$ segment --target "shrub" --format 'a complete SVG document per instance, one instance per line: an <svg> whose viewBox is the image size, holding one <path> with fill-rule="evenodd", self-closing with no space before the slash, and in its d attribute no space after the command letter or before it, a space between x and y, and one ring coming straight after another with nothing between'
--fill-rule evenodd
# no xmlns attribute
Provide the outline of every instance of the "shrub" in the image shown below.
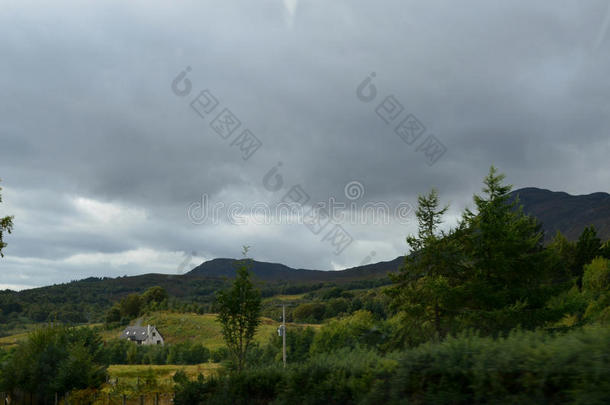
<svg viewBox="0 0 610 405"><path fill-rule="evenodd" d="M358 349L341 349L317 355L302 363L290 365L284 370L277 365L251 369L238 373L226 374L212 379L184 382L177 387L176 404L239 404L378 404L509 404L606 404L610 394L610 381L607 377L610 366L610 327L588 326L583 329L553 334L543 331L524 332L516 331L504 338L481 337L474 333L466 333L456 337L450 337L440 343L427 343L401 353L383 356L372 350ZM189 398L180 403L177 398Z"/></svg>
<svg viewBox="0 0 610 405"><path fill-rule="evenodd" d="M311 353L318 353L331 352L343 348L354 348L358 346L365 346L376 347L382 340L381 332L377 327L372 314L367 311L361 310L354 313L354 314L338 320L333 320L323 326L319 332L315 335L311 349Z"/></svg>
<svg viewBox="0 0 610 405"><path fill-rule="evenodd" d="M389 384L374 394L390 403L405 401L414 404L434 403L439 404L469 404L473 403L516 404L554 403L605 404L610 395L610 381L607 377L607 371L610 364L610 328L588 327L588 328L554 336L545 331L527 332L514 332L508 337L495 340L489 337L483 338L470 334L449 338L439 344L425 344L406 352Z"/></svg>

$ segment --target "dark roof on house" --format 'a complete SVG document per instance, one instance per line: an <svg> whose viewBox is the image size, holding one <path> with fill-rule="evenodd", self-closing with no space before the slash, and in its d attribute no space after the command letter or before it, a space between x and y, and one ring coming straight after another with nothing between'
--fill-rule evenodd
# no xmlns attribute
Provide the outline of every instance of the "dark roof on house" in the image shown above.
<svg viewBox="0 0 610 405"><path fill-rule="evenodd" d="M147 338L148 334L147 333L147 327L131 326L126 328L125 329L121 334L121 338L127 338L132 340L143 341Z"/></svg>

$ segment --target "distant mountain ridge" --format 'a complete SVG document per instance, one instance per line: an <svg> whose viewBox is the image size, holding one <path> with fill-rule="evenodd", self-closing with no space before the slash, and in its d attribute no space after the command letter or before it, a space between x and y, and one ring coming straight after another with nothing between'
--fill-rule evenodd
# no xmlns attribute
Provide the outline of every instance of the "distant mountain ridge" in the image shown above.
<svg viewBox="0 0 610 405"><path fill-rule="evenodd" d="M520 202L523 206L524 212L537 218L542 224L545 231L545 240L550 241L559 229L569 240L577 240L584 228L590 225L594 225L601 240L610 240L610 194L603 192L598 192L586 195L573 195L563 192L557 192L531 187L516 190L512 192L512 196L518 196Z"/></svg>
<svg viewBox="0 0 610 405"><path fill-rule="evenodd" d="M296 269L277 263L260 262L255 260L250 261L250 269L254 277L262 281L272 281L276 282L280 281L293 282L334 282L351 281L385 277L387 273L397 271L400 266L404 261L404 257L400 256L394 260L364 265L338 271ZM186 276L195 278L202 277L233 277L235 273L236 259L219 258L205 262L190 271Z"/></svg>

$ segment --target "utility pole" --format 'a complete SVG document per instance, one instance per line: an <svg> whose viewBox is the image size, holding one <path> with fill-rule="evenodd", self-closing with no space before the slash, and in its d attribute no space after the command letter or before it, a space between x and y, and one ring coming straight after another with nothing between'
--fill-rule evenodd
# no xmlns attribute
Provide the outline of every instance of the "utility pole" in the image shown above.
<svg viewBox="0 0 610 405"><path fill-rule="evenodd" d="M286 334L285 313L285 305L282 305L282 312L283 310L282 317L282 327L283 353L283 363L284 369L286 366Z"/></svg>
<svg viewBox="0 0 610 405"><path fill-rule="evenodd" d="M282 352L283 356L283 365L285 369L287 360L286 343L286 313L285 311L286 303L282 303L282 324L279 326L278 331L278 335L283 337L282 338L282 342L283 348ZM294 304L288 303L288 307Z"/></svg>

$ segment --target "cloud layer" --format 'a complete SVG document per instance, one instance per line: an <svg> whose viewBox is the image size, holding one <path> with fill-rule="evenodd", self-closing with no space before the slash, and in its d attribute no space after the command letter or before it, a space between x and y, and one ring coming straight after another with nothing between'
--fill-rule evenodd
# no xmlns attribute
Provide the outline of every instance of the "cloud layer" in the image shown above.
<svg viewBox="0 0 610 405"><path fill-rule="evenodd" d="M253 257L303 268L337 269L358 265L375 251L375 260L388 260L406 252L405 236L414 230L413 224L365 225L342 224L354 241L338 255L324 237L330 227L316 235L306 225L235 225L228 222L194 225L186 215L187 207L205 195L215 202L274 205L296 184L315 202L335 197L339 202L350 203L343 190L353 180L363 185L364 193L356 202L416 203L416 195L436 186L443 200L452 203L452 218L467 205L491 164L496 164L516 187L535 186L579 194L609 190L610 81L606 78L610 65L609 10L605 1L568 2L518 1L502 4L481 1L381 1L270 1L100 2L85 5L75 1L57 1L51 9L30 1L9 1L0 10L1 55L0 74L0 169L5 203L0 206L0 214L15 214L15 233L7 237L6 259L0 260L0 287L25 288L84 277L184 271L180 266L195 251L192 264L215 257L237 257L242 244L252 245ZM396 124L410 113L427 129L424 135L410 145L395 133ZM210 124L225 107L242 123L226 140ZM247 127L263 145L246 161L235 138ZM189 104L205 89L219 101L216 109L201 118ZM432 166L420 145L432 134L447 150ZM364 102L356 96L357 87L372 73L377 95L374 101ZM181 97L171 90L172 80L189 66L190 94ZM262 179L281 162L277 172L284 182L277 192ZM383 122L400 109L377 108L389 95L403 107L396 121Z"/></svg>

